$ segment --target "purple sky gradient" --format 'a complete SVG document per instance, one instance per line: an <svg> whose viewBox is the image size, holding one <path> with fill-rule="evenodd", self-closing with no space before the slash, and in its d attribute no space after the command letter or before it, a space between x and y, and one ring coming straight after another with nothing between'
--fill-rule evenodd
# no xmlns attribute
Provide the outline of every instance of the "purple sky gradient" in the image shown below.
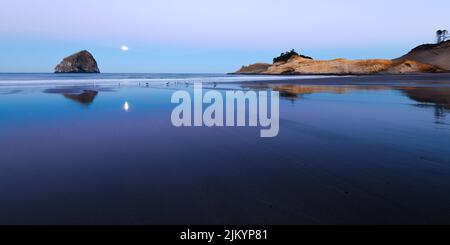
<svg viewBox="0 0 450 245"><path fill-rule="evenodd" d="M0 72L13 71L52 71L56 58L79 49L88 49L101 58L105 72L228 72L247 62L266 61L283 51L293 48L316 58L393 58L401 55L418 44L434 41L434 33L437 29L450 28L450 20L446 12L450 7L450 0L411 1L399 0L394 1L380 0L376 1L336 0L297 1L291 0L229 0L225 1L201 0L130 0L126 1L112 0L80 0L74 1L52 0L2 0L0 11L0 48L3 54L0 61ZM129 45L130 51L126 56L120 50L120 45ZM27 60L27 54L35 58Z"/></svg>

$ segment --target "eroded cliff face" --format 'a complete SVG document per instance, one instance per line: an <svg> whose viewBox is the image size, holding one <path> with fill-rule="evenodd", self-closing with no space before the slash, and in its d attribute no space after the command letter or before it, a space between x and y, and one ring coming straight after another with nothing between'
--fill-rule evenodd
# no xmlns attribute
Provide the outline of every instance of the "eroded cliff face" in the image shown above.
<svg viewBox="0 0 450 245"><path fill-rule="evenodd" d="M438 44L427 44L421 45L417 47L412 50L407 54L397 59L398 60L411 60L436 66L443 70L450 71L450 41L446 41Z"/></svg>
<svg viewBox="0 0 450 245"><path fill-rule="evenodd" d="M55 67L55 73L100 73L97 63L95 59L92 54L85 50L79 52L65 58Z"/></svg>
<svg viewBox="0 0 450 245"><path fill-rule="evenodd" d="M241 74L294 74L317 75L335 74L338 75L352 75L375 74L405 74L418 73L439 72L443 70L435 66L415 61L407 60L391 60L383 59L361 60L348 60L344 59L326 60L318 60L306 59L299 56L294 56L286 62L279 62L268 66L266 70L261 70L262 66L258 66L259 69L250 69L256 66L252 65L243 68L236 73Z"/></svg>
<svg viewBox="0 0 450 245"><path fill-rule="evenodd" d="M379 73L394 74L429 72L436 72L440 70L433 66L413 61L400 61L398 62L384 59L362 60L348 60L344 59L326 60L316 60L304 59L300 57L294 57L287 62L282 64L275 64L267 69L264 73L269 74L343 74L341 75L350 74L354 74L358 75L363 74L375 74Z"/></svg>
<svg viewBox="0 0 450 245"><path fill-rule="evenodd" d="M240 70L236 73L245 74L258 74L266 72L271 66L271 64L265 63L255 63L257 64L253 64L246 66L242 66Z"/></svg>

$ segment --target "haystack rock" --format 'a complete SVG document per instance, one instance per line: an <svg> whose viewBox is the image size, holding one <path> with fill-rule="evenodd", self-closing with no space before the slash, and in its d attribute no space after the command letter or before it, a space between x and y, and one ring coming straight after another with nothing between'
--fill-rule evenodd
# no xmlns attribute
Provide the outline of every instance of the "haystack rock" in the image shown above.
<svg viewBox="0 0 450 245"><path fill-rule="evenodd" d="M79 52L65 58L55 67L55 73L100 73L97 63L95 59L91 53L85 50Z"/></svg>

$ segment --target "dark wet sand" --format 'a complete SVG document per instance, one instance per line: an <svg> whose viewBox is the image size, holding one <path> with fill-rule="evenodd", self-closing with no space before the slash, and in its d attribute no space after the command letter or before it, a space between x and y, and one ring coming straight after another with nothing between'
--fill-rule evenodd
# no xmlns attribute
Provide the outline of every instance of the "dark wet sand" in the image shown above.
<svg viewBox="0 0 450 245"><path fill-rule="evenodd" d="M240 89L262 84L264 89L274 84L290 98L280 101L280 136L272 139L259 139L259 128L174 128L170 122L171 110L170 97L175 90L184 89L192 93L192 86L128 87L112 88L80 86L50 88L25 92L13 88L11 93L0 95L0 104L9 105L0 108L0 180L0 224L197 224L450 224L450 132L448 98L450 74L423 75L336 77L313 79L282 80L219 84L216 89ZM96 89L99 95L86 98L84 94L86 89ZM121 108L126 100L131 109L127 112Z"/></svg>

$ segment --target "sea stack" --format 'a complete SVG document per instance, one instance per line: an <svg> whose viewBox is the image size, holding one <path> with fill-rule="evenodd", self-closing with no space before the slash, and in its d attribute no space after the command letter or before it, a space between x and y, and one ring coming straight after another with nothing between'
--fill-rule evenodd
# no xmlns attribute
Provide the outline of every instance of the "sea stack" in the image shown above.
<svg viewBox="0 0 450 245"><path fill-rule="evenodd" d="M85 50L79 52L69 56L63 59L55 68L55 73L100 73L97 63L95 59L91 53Z"/></svg>

